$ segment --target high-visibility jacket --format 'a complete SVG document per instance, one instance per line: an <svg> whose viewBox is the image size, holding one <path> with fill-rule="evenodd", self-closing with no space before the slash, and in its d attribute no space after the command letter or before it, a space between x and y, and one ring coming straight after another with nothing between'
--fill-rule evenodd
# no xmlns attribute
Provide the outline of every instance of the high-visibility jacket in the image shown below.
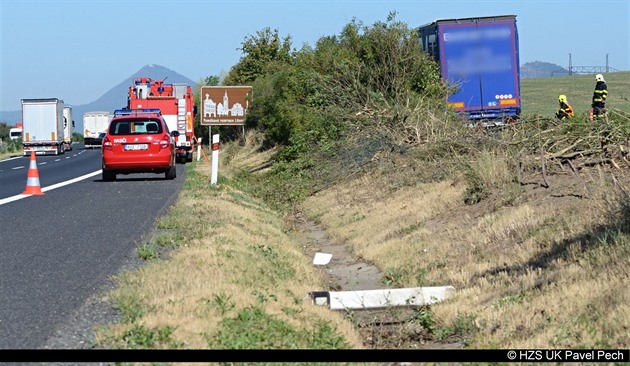
<svg viewBox="0 0 630 366"><path fill-rule="evenodd" d="M573 117L574 115L574 111L571 105L567 102L560 102L560 108L558 112L556 114L557 118L561 119L562 120L567 118L568 117Z"/></svg>
<svg viewBox="0 0 630 366"><path fill-rule="evenodd" d="M592 107L604 107L604 104L608 94L607 87L606 83L602 81L598 81L596 84L592 100Z"/></svg>

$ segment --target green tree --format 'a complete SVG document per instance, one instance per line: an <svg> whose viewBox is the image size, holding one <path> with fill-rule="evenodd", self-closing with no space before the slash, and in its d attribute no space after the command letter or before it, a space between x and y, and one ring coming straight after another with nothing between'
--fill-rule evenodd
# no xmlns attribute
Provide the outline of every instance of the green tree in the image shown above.
<svg viewBox="0 0 630 366"><path fill-rule="evenodd" d="M0 140L3 141L8 141L9 139L9 135L10 129L14 127L13 125L10 125L5 122L0 122Z"/></svg>
<svg viewBox="0 0 630 366"><path fill-rule="evenodd" d="M204 86L216 86L220 85L220 77L217 75L210 75L204 79Z"/></svg>
<svg viewBox="0 0 630 366"><path fill-rule="evenodd" d="M344 27L340 35L324 37L318 41L314 54L310 59L312 69L316 72L317 80L326 98L325 104L355 112L368 108L387 108L406 101L410 96L437 97L443 95L444 91L440 77L438 65L421 50L416 32L401 22L395 21L395 13L390 13L387 22L377 22L369 27L354 19Z"/></svg>
<svg viewBox="0 0 630 366"><path fill-rule="evenodd" d="M257 78L273 71L280 65L291 63L292 59L291 48L291 36L286 36L282 40L277 29L272 31L269 27L256 32L256 35L248 35L242 43L242 49L243 55L237 64L228 73L224 81L224 85L249 85L254 82Z"/></svg>
<svg viewBox="0 0 630 366"><path fill-rule="evenodd" d="M368 128L378 133L385 131L401 141L418 141L422 128L417 124L424 120L418 113L420 105L444 111L446 88L440 77L438 64L421 50L417 32L395 18L397 13L391 12L385 22L376 22L370 27L355 19L345 25L339 35L321 37L313 48L306 44L301 50L291 52L290 35L282 40L277 31L266 28L252 36L248 36L242 44L243 55L238 64L233 67L225 78L225 85L253 85L255 98L248 112L246 126L263 130L268 145L291 146L291 153L284 155L290 159L296 158L314 144L328 144L350 125L363 129ZM414 134L413 138L404 137L408 133Z"/></svg>

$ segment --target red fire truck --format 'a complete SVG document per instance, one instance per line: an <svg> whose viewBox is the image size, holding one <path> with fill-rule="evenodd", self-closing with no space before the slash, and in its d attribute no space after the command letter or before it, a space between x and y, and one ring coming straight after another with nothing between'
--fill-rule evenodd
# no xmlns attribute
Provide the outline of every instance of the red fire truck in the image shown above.
<svg viewBox="0 0 630 366"><path fill-rule="evenodd" d="M181 163L191 162L193 158L193 153L196 140L194 134L193 122L196 111L194 104L194 99L191 86L184 84L165 84L163 80L156 80L146 77L139 77L132 80L132 84L129 88L128 103L128 109L134 110L143 109L160 109L161 113L167 124L170 131L178 131L180 135L175 138L176 142L176 147L177 161Z"/></svg>

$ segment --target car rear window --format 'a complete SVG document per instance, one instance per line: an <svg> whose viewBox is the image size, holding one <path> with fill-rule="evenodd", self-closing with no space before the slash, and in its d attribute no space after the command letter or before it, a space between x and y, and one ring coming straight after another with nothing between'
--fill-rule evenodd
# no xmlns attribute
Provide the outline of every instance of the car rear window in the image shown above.
<svg viewBox="0 0 630 366"><path fill-rule="evenodd" d="M151 120L122 120L118 121L112 121L110 125L109 132L110 135L122 135L145 134L159 134L163 132L161 124L157 121Z"/></svg>

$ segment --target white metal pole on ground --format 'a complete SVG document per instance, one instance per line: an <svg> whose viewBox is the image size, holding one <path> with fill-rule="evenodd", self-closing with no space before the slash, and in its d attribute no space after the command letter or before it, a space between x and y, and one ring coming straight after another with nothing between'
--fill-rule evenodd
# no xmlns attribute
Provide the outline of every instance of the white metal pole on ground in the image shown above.
<svg viewBox="0 0 630 366"><path fill-rule="evenodd" d="M212 152L211 185L217 185L218 170L219 148L219 134L216 134L212 136Z"/></svg>
<svg viewBox="0 0 630 366"><path fill-rule="evenodd" d="M396 289L382 289L350 291L332 291L312 292L311 296L314 304L321 305L328 303L330 310L365 309L369 309L410 306L421 306L435 304L450 298L455 295L455 288L452 286L436 286L434 287L404 288Z"/></svg>
<svg viewBox="0 0 630 366"><path fill-rule="evenodd" d="M201 154L201 150L202 138L200 138L198 139L197 154L197 161L201 160L200 159Z"/></svg>

